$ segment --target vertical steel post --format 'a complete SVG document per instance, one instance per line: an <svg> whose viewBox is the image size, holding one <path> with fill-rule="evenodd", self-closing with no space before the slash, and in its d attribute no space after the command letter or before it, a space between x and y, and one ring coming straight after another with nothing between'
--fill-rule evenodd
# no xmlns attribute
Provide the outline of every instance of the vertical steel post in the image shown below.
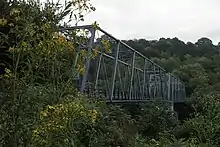
<svg viewBox="0 0 220 147"><path fill-rule="evenodd" d="M90 42L89 40L88 50L86 62L86 69L85 73L83 77L82 83L80 91L83 92L85 90L85 86L87 81L89 68L90 66L90 62L91 58L90 57L92 49L92 46L94 42L95 36L95 30L96 32L95 28L90 28L90 30L89 30L91 33Z"/></svg>
<svg viewBox="0 0 220 147"><path fill-rule="evenodd" d="M175 86L175 80L173 76L172 77L171 83L172 87L172 93L171 100L173 103L174 99L174 90L175 92L174 88L175 90L174 84Z"/></svg>
<svg viewBox="0 0 220 147"><path fill-rule="evenodd" d="M169 72L168 81L168 101L170 101L171 105L171 111L174 111L174 106L173 95L174 89L174 85L173 80L171 83L171 75ZM171 84L172 86L172 96L171 93ZM172 78L173 78L173 77L172 76Z"/></svg>
<svg viewBox="0 0 220 147"><path fill-rule="evenodd" d="M157 77L156 72L156 68L154 63L153 66L153 81L154 79L153 83L154 87L152 88L154 88L153 97L155 100L157 97L157 87L158 87L157 83L157 79L156 75Z"/></svg>
<svg viewBox="0 0 220 147"><path fill-rule="evenodd" d="M168 76L167 87L168 85L167 89L168 87L168 93L167 98L169 102L171 99L171 95L170 97L171 91L171 75L169 73Z"/></svg>
<svg viewBox="0 0 220 147"><path fill-rule="evenodd" d="M174 87L175 87L174 90L174 94L173 101L177 100L176 99L177 89L177 80L175 76Z"/></svg>
<svg viewBox="0 0 220 147"><path fill-rule="evenodd" d="M105 59L104 57L102 61L104 62L102 62L103 68L104 72L103 70L104 74L107 87L107 92L109 99L110 97L110 91L111 89L109 83L107 72L106 65L104 59Z"/></svg>
<svg viewBox="0 0 220 147"><path fill-rule="evenodd" d="M115 85L115 81L117 70L118 60L120 45L120 41L118 41L118 44L115 56L114 72L113 75L112 84L110 96L110 100L112 103L114 90Z"/></svg>
<svg viewBox="0 0 220 147"><path fill-rule="evenodd" d="M132 63L132 69L130 82L130 86L129 99L130 101L132 99L132 95L133 83L134 70L135 60L136 53L134 50L133 54Z"/></svg>
<svg viewBox="0 0 220 147"><path fill-rule="evenodd" d="M137 95L137 99L140 99L141 87L141 81L139 71L137 73L138 83L139 85L137 87L137 93L136 91Z"/></svg>
<svg viewBox="0 0 220 147"><path fill-rule="evenodd" d="M180 84L179 80L178 78L177 85L177 93L176 100L179 101L180 100L179 91L180 86L179 88Z"/></svg>
<svg viewBox="0 0 220 147"><path fill-rule="evenodd" d="M146 69L147 63L145 58L144 61L145 62L144 65L144 74L143 81L144 79L143 84L143 94L142 95L144 100L145 98L144 99L145 93L145 88L146 84L145 86L146 82Z"/></svg>
<svg viewBox="0 0 220 147"><path fill-rule="evenodd" d="M185 82L183 85L183 99L186 100L186 92L185 89L186 91L185 86Z"/></svg>
<svg viewBox="0 0 220 147"><path fill-rule="evenodd" d="M161 69L159 67L159 74L160 86L159 90L161 95L161 97L164 101L165 100L164 95L165 97L163 89L163 79Z"/></svg>
<svg viewBox="0 0 220 147"><path fill-rule="evenodd" d="M121 88L120 90L124 89L122 87L122 83L121 72L120 70L123 70L119 68L119 65L117 68L119 80L119 88Z"/></svg>
<svg viewBox="0 0 220 147"><path fill-rule="evenodd" d="M101 64L101 62L103 54L101 53L99 57L99 61L96 75L95 87L95 91L96 90L98 82L99 75Z"/></svg>
<svg viewBox="0 0 220 147"><path fill-rule="evenodd" d="M179 94L182 101L183 99L183 83L181 81L180 88L180 94Z"/></svg>

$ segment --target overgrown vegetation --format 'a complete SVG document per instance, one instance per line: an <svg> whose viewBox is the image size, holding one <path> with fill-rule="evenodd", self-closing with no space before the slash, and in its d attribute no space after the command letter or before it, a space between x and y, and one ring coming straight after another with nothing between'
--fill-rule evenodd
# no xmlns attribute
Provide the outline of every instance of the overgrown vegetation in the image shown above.
<svg viewBox="0 0 220 147"><path fill-rule="evenodd" d="M12 1L0 0L0 145L8 147L34 146L43 146L47 147L58 146L62 146L66 147L73 146L91 146L97 147L101 146L142 147L164 147L168 146L199 147L218 147L220 143L220 102L219 84L220 78L220 57L218 54L219 47L212 44L211 40L207 38L199 39L197 43L184 43L176 38L172 39L165 39L163 38L158 41L148 41L144 39L125 41L130 45L154 60L168 71L173 73L181 78L187 85L187 95L190 100L187 104L194 108L194 114L183 122L180 123L172 112L168 111L164 105L152 104L118 106L120 105L107 105L103 99L96 100L90 99L77 91L76 86L77 73L83 74L85 69L86 50L78 50L76 42L82 43L86 40L86 36L78 37L74 31L69 31L70 41L59 31L59 26L64 26L82 21L87 13L95 10L88 0L67 1L64 6L47 1L44 5L32 0L24 1ZM76 56L80 59L79 62L75 62ZM106 44L107 50L110 45ZM125 56L129 57L129 52ZM62 24L64 21L69 23Z"/></svg>

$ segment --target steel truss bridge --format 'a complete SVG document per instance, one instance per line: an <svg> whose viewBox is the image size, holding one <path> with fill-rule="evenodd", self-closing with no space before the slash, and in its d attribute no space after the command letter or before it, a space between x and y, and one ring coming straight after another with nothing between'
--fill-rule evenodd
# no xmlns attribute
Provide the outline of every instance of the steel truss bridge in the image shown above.
<svg viewBox="0 0 220 147"><path fill-rule="evenodd" d="M85 49L87 50L86 67L85 73L78 79L78 85L81 92L85 92L94 96L95 97L106 97L108 101L113 103L124 102L126 103L131 102L148 102L153 101L158 99L161 101L171 103L171 104L184 102L186 100L185 91L185 85L180 79L169 73L168 73L161 67L122 41L114 37L105 31L98 27L94 27L94 25L87 25L85 26L67 27L59 29L64 33L67 33L74 30L87 30L89 38L87 44L79 44L79 50ZM102 34L101 38L110 42L110 49L107 53L105 48L101 43L100 34ZM96 51L97 56L93 59L90 55ZM100 46L100 50L95 50L96 46ZM76 58L77 63L78 58Z"/></svg>

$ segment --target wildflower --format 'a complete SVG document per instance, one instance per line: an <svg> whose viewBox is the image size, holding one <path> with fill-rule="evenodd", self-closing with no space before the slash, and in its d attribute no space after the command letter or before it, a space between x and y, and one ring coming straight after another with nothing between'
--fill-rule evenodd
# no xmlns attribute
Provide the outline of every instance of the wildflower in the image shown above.
<svg viewBox="0 0 220 147"><path fill-rule="evenodd" d="M84 74L85 70L85 67L79 64L77 65L77 69L80 74Z"/></svg>
<svg viewBox="0 0 220 147"><path fill-rule="evenodd" d="M103 40L101 41L102 43L105 47L107 53L111 53L111 49L110 42L107 40Z"/></svg>
<svg viewBox="0 0 220 147"><path fill-rule="evenodd" d="M11 71L10 69L6 68L5 67L5 72L4 77L6 78L10 78L12 76Z"/></svg>
<svg viewBox="0 0 220 147"><path fill-rule="evenodd" d="M8 22L7 19L3 19L5 18L1 19L0 20L0 26L5 26L7 23Z"/></svg>
<svg viewBox="0 0 220 147"><path fill-rule="evenodd" d="M94 110L90 110L91 115L91 119L93 123L97 120L97 114L98 114L97 110L93 109Z"/></svg>
<svg viewBox="0 0 220 147"><path fill-rule="evenodd" d="M48 116L47 115L47 113L43 111L42 110L41 115L44 117Z"/></svg>
<svg viewBox="0 0 220 147"><path fill-rule="evenodd" d="M94 49L93 52L92 57L94 58L98 56L99 54L99 53L98 49Z"/></svg>
<svg viewBox="0 0 220 147"><path fill-rule="evenodd" d="M51 109L56 109L54 107L49 105L48 108Z"/></svg>
<svg viewBox="0 0 220 147"><path fill-rule="evenodd" d="M61 43L66 42L66 38L63 36L59 35L58 37L58 41Z"/></svg>
<svg viewBox="0 0 220 147"><path fill-rule="evenodd" d="M81 52L82 53L82 57L86 57L87 56L87 52L84 48Z"/></svg>
<svg viewBox="0 0 220 147"><path fill-rule="evenodd" d="M26 42L23 42L22 41L21 46L26 48L27 47L27 43Z"/></svg>
<svg viewBox="0 0 220 147"><path fill-rule="evenodd" d="M11 70L7 68L5 68L5 72L8 74L12 73L11 72Z"/></svg>
<svg viewBox="0 0 220 147"><path fill-rule="evenodd" d="M58 32L54 32L54 38L58 38L59 34Z"/></svg>
<svg viewBox="0 0 220 147"><path fill-rule="evenodd" d="M19 15L20 13L20 11L18 9L14 8L13 8L10 13L11 17L13 15Z"/></svg>

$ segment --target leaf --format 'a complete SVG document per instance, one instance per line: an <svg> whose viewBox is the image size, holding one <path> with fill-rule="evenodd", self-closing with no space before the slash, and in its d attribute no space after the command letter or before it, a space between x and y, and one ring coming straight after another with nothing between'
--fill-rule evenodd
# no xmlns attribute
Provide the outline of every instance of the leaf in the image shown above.
<svg viewBox="0 0 220 147"><path fill-rule="evenodd" d="M75 20L77 20L77 18L76 14L74 14Z"/></svg>
<svg viewBox="0 0 220 147"><path fill-rule="evenodd" d="M69 18L71 19L73 14L73 13L72 11Z"/></svg>
<svg viewBox="0 0 220 147"><path fill-rule="evenodd" d="M91 10L94 11L97 9L94 7L90 7Z"/></svg>
<svg viewBox="0 0 220 147"><path fill-rule="evenodd" d="M83 18L84 16L83 15L79 15L79 18Z"/></svg>
<svg viewBox="0 0 220 147"><path fill-rule="evenodd" d="M69 9L72 5L72 3L70 1L69 4L66 6L64 10L65 10Z"/></svg>
<svg viewBox="0 0 220 147"><path fill-rule="evenodd" d="M70 13L71 10L68 10L66 11L62 14L61 14L60 18L63 18Z"/></svg>

